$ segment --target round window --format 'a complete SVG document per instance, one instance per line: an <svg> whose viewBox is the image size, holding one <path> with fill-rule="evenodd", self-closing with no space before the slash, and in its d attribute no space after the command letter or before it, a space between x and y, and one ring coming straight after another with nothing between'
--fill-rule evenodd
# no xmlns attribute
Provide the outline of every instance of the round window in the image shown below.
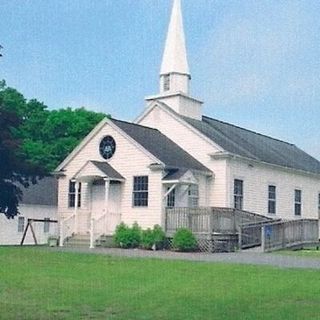
<svg viewBox="0 0 320 320"><path fill-rule="evenodd" d="M113 155L115 153L116 147L116 143L112 136L105 136L101 141L99 147L99 151L101 155L104 159L110 159Z"/></svg>

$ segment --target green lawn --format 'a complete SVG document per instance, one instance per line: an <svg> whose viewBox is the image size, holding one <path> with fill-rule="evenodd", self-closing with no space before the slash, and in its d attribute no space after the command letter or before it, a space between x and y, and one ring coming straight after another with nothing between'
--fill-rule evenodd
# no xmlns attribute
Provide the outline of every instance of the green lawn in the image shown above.
<svg viewBox="0 0 320 320"><path fill-rule="evenodd" d="M0 319L129 319L177 319L246 319L291 319L320 319L320 271L294 269L282 269L254 266L143 259L116 258L107 256L61 252L55 252L42 248L19 248L1 247L0 252Z"/></svg>
<svg viewBox="0 0 320 320"><path fill-rule="evenodd" d="M275 252L277 254L288 255L293 256L297 256L315 258L320 258L320 250L316 250L314 247L314 249L310 249L296 250L295 251L289 250L283 250ZM320 317L319 318L320 320Z"/></svg>

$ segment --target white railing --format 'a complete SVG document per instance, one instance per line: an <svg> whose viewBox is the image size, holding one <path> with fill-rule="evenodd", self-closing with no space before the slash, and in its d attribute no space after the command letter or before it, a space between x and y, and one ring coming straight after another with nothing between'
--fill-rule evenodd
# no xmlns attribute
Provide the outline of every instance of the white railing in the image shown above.
<svg viewBox="0 0 320 320"><path fill-rule="evenodd" d="M90 248L94 248L94 244L97 239L102 235L105 234L106 227L107 221L106 222L107 217L107 213L105 213L100 216L101 217L95 218L92 217L90 221Z"/></svg>
<svg viewBox="0 0 320 320"><path fill-rule="evenodd" d="M108 212L104 214L97 218L91 218L90 227L90 248L94 248L95 241L101 236L104 235L111 235L113 234L115 230L117 225L121 222L121 215L118 213Z"/></svg>
<svg viewBox="0 0 320 320"><path fill-rule="evenodd" d="M120 213L112 212L108 212L107 219L106 229L106 233L107 235L111 235L115 233L114 232L118 224L119 225L121 222L121 215Z"/></svg>
<svg viewBox="0 0 320 320"><path fill-rule="evenodd" d="M69 237L74 233L75 225L75 214L73 214L67 217L68 218L61 219L60 226L60 239L59 243L60 247L63 247L64 243L64 240Z"/></svg>

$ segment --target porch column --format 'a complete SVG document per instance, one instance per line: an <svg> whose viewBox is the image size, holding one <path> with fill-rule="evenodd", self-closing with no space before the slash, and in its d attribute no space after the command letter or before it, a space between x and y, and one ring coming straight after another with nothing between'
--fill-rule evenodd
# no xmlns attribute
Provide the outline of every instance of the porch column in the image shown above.
<svg viewBox="0 0 320 320"><path fill-rule="evenodd" d="M110 180L107 178L105 178L105 197L104 210L105 214L104 221L105 224L104 229L106 233L107 231L107 218L109 203L109 194L110 184Z"/></svg>
<svg viewBox="0 0 320 320"><path fill-rule="evenodd" d="M77 213L78 209L79 193L79 181L75 181L75 200L74 213L75 217L74 221L75 221L74 229L74 233L77 233L78 231L78 215Z"/></svg>

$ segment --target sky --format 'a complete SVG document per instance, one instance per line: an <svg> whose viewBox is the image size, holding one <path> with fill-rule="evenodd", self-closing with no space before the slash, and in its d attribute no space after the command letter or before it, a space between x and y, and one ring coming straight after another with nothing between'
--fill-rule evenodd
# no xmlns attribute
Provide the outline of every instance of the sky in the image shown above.
<svg viewBox="0 0 320 320"><path fill-rule="evenodd" d="M204 114L215 118L293 143L320 160L320 0L182 0L182 4L189 63L192 77L191 95L204 101ZM0 61L0 79L6 79L7 85L18 89L28 99L35 98L45 103L49 108L76 107L84 106L92 110L110 113L115 119L134 120L145 108L144 97L158 93L160 66L173 0L54 0L50 1L36 0L0 0L0 44L4 47Z"/></svg>

